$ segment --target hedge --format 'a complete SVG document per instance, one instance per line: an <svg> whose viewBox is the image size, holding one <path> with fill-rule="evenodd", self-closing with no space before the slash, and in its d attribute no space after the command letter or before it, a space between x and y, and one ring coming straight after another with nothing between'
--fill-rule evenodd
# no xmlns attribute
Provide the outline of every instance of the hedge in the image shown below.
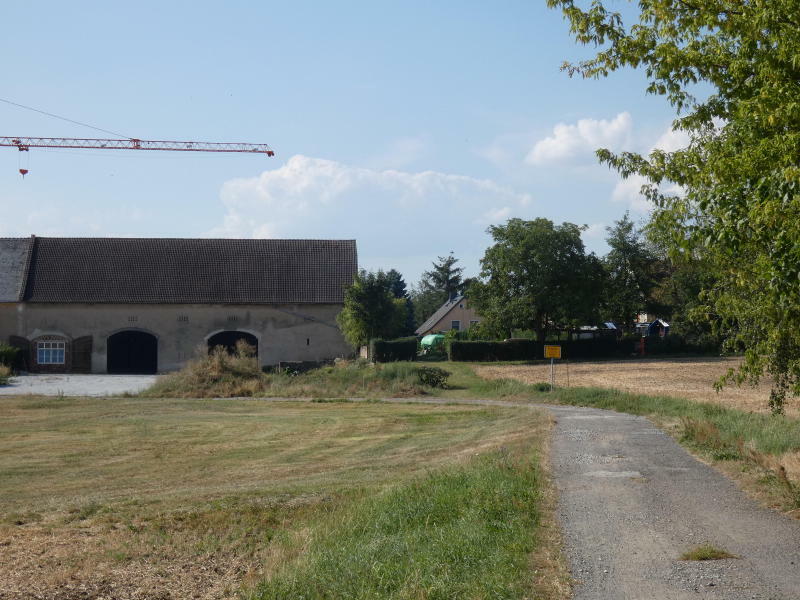
<svg viewBox="0 0 800 600"><path fill-rule="evenodd" d="M418 342L416 337L409 337L390 340L374 339L370 341L369 354L369 359L375 362L414 361L417 355Z"/></svg>
<svg viewBox="0 0 800 600"><path fill-rule="evenodd" d="M543 344L532 340L522 339L504 341L470 341L452 340L448 347L448 359L452 361L467 361L472 362L495 361L533 360L543 358ZM547 343L561 346L561 359L585 359L627 357L640 354L641 337L627 337L620 340L612 337L603 338L552 342ZM674 354L706 354L719 352L713 346L688 343L681 335L669 335L663 338L657 337L645 337L645 356L652 356Z"/></svg>
<svg viewBox="0 0 800 600"><path fill-rule="evenodd" d="M448 359L452 361L496 361L519 360L532 360L542 357L542 348L540 343L530 340L486 341L468 341L452 340L448 346Z"/></svg>
<svg viewBox="0 0 800 600"><path fill-rule="evenodd" d="M10 367L13 366L18 352L18 348L14 347L1 343L0 344L0 364L5 365Z"/></svg>

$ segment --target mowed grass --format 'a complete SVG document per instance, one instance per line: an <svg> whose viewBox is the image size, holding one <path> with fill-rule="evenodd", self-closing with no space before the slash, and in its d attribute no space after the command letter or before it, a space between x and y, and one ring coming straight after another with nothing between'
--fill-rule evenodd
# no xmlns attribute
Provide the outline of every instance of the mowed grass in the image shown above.
<svg viewBox="0 0 800 600"><path fill-rule="evenodd" d="M54 596L79 584L96 595L108 595L111 580L117 593L189 597L201 593L210 598L235 597L243 587L267 596L305 572L317 587L335 575L334 564L360 575L360 597L425 597L426 590L442 590L456 580L472 583L453 594L427 597L516 598L531 589L530 570L522 568L535 544L541 482L537 452L546 434L549 420L537 411L469 406L439 406L341 402L325 403L248 400L69 399L5 398L0 405L0 532L5 560L0 564L0 595L35 589ZM381 595L391 585L397 596ZM390 585L380 569L393 573ZM474 578L465 579L468 565Z"/></svg>

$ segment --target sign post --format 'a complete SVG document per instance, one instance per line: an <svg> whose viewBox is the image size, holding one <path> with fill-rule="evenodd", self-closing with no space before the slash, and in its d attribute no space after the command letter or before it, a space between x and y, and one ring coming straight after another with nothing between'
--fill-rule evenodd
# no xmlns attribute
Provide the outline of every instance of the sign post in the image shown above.
<svg viewBox="0 0 800 600"><path fill-rule="evenodd" d="M550 391L552 392L554 388L555 379L554 368L554 359L561 359L561 346L555 345L544 345L544 358L551 358L550 379Z"/></svg>

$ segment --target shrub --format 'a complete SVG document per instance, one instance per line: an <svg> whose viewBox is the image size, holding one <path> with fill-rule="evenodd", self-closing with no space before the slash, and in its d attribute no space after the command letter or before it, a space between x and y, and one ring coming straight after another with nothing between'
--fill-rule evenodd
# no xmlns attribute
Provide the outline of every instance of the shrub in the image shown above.
<svg viewBox="0 0 800 600"><path fill-rule="evenodd" d="M10 367L14 364L15 359L20 349L10 346L6 344L0 343L0 365L4 365Z"/></svg>
<svg viewBox="0 0 800 600"><path fill-rule="evenodd" d="M436 367L416 367L417 375L421 384L424 385L435 388L441 388L443 389L447 387L447 381L451 373L443 369Z"/></svg>
<svg viewBox="0 0 800 600"><path fill-rule="evenodd" d="M4 385L8 383L11 373L10 367L2 364L0 364L0 385Z"/></svg>
<svg viewBox="0 0 800 600"><path fill-rule="evenodd" d="M375 339L371 340L369 354L371 360L375 362L390 362L407 360L411 361L415 360L417 354L418 342L417 337L408 337L390 340Z"/></svg>

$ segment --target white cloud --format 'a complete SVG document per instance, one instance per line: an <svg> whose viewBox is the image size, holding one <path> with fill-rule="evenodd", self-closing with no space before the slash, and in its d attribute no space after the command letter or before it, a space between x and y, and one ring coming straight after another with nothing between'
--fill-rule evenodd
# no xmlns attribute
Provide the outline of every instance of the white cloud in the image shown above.
<svg viewBox="0 0 800 600"><path fill-rule="evenodd" d="M647 180L643 177L639 175L633 175L625 179L620 179L615 186L611 196L614 202L626 204L633 211L637 213L647 213L651 208L650 202L641 193L642 186L647 184Z"/></svg>
<svg viewBox="0 0 800 600"><path fill-rule="evenodd" d="M582 233L582 237L584 242L597 240L599 239L603 239L606 232L606 224L601 222L602 223L597 223L589 224L586 228Z"/></svg>
<svg viewBox="0 0 800 600"><path fill-rule="evenodd" d="M552 135L536 142L525 158L526 163L538 166L573 162L580 159L593 159L593 152L599 148L620 149L630 142L633 125L631 115L627 112L621 112L612 120L581 119L574 124L559 123L554 127Z"/></svg>
<svg viewBox="0 0 800 600"><path fill-rule="evenodd" d="M665 152L673 152L685 148L689 145L690 139L689 134L683 130L679 130L669 127L659 138L650 150L659 149Z"/></svg>
<svg viewBox="0 0 800 600"><path fill-rule="evenodd" d="M512 209L507 206L506 207L490 209L473 221L477 224L481 224L486 225L502 223L508 220L512 213Z"/></svg>
<svg viewBox="0 0 800 600"><path fill-rule="evenodd" d="M641 188L648 183L646 179L639 175L633 175L625 179L620 179L616 184L612 193L612 201L627 204L630 209L637 213L648 213L652 208L650 201L641 194ZM684 131L674 129L670 126L656 141L648 151L647 154L657 149L667 152L673 152L689 146L690 136ZM670 194L679 195L683 192L680 186L670 183L661 186L661 192Z"/></svg>
<svg viewBox="0 0 800 600"><path fill-rule="evenodd" d="M385 152L379 153L371 158L367 162L367 166L374 169L395 169L404 168L418 161L428 155L432 146L431 138L427 134L400 138L393 141Z"/></svg>
<svg viewBox="0 0 800 600"><path fill-rule="evenodd" d="M416 172L370 169L296 154L278 169L267 171L256 177L230 180L222 186L221 197L225 210L223 224L207 234L220 237L354 238L358 240L361 265L373 268L393 268L393 264L373 264L375 256L403 262L408 255L426 255L433 258L453 250L467 268L477 271L477 258L483 254L486 224L504 222L510 216L531 217L525 210L532 202L531 196L498 184L494 181L432 171ZM417 274L406 274L410 284Z"/></svg>

